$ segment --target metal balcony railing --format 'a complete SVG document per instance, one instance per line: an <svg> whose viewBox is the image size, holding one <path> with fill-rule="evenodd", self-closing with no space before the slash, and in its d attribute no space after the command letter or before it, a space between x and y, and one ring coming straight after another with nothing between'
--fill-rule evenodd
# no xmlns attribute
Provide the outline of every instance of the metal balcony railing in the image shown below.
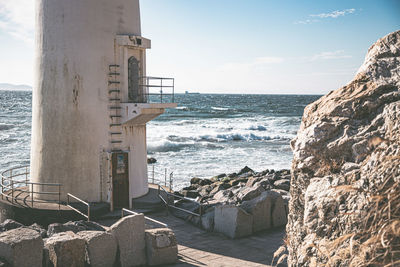
<svg viewBox="0 0 400 267"><path fill-rule="evenodd" d="M133 94L129 102L144 103L174 103L174 78L168 78L147 76L139 77L139 87L138 94Z"/></svg>
<svg viewBox="0 0 400 267"><path fill-rule="evenodd" d="M6 198L8 200L13 204L23 204L29 207L33 208L35 203L54 203L58 204L58 208L60 211L61 199L61 184L57 183L39 183L30 181L30 173L29 166L23 166L14 168L4 171L0 174L1 178L1 195L2 199ZM39 196L41 195L54 196L55 200L52 201L48 200L41 200L33 196ZM37 191L37 187L45 188L46 190Z"/></svg>

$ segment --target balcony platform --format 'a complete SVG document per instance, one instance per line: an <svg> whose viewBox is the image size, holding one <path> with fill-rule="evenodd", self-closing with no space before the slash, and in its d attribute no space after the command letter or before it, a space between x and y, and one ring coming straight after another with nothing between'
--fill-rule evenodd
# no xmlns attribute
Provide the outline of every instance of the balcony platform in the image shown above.
<svg viewBox="0 0 400 267"><path fill-rule="evenodd" d="M166 108L176 108L178 103L121 103L121 124L126 125L143 125L164 113Z"/></svg>

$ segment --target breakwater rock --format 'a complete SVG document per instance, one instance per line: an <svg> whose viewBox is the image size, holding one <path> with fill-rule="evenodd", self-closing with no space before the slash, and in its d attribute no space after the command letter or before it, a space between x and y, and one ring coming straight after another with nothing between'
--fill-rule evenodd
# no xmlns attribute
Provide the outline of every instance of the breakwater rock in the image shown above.
<svg viewBox="0 0 400 267"><path fill-rule="evenodd" d="M306 107L297 137L291 143L294 154L290 194L289 215L287 228L289 257L288 262L290 266L362 266L400 264L400 254L398 250L400 243L400 167L400 30L381 38L369 49L364 62L353 80L345 86L324 96Z"/></svg>
<svg viewBox="0 0 400 267"><path fill-rule="evenodd" d="M236 238L250 235L256 232L285 225L287 221L290 181L290 170L267 170L260 172L255 172L247 166L237 173L225 174L221 174L209 179L192 178L190 186L186 187L175 193L182 196L195 199L196 202L185 200L176 201L175 206L202 215L198 216L178 210L172 209L174 215L191 222L196 225L208 231L213 231L222 233L231 238Z"/></svg>

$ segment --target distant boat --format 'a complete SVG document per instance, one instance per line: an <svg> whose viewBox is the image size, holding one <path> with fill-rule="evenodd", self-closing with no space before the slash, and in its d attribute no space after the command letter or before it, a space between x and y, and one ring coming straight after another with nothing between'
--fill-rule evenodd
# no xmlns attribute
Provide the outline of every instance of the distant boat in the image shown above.
<svg viewBox="0 0 400 267"><path fill-rule="evenodd" d="M185 94L201 94L198 92L193 92L185 91Z"/></svg>

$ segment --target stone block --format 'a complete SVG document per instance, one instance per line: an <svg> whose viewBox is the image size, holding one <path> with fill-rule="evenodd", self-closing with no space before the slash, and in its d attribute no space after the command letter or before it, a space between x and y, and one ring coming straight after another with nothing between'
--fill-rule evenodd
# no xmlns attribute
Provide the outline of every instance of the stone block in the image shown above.
<svg viewBox="0 0 400 267"><path fill-rule="evenodd" d="M42 267L43 247L43 241L39 233L34 230L22 227L4 232L0 234L0 257L7 261L11 266L26 267Z"/></svg>
<svg viewBox="0 0 400 267"><path fill-rule="evenodd" d="M45 240L45 250L47 250L48 256L50 261L54 267L73 266L84 266L85 260L85 241L77 235L70 231L55 234L49 238Z"/></svg>
<svg viewBox="0 0 400 267"><path fill-rule="evenodd" d="M273 204L273 198L270 191L265 191L259 196L249 201L245 201L239 206L247 212L253 215L253 222L252 227L254 232L265 230L271 228L272 222L271 212Z"/></svg>
<svg viewBox="0 0 400 267"><path fill-rule="evenodd" d="M273 227L277 227L286 225L287 221L287 212L285 207L285 203L282 197L279 193L273 191L269 191L272 193L271 197L273 197L273 201L272 216L272 225Z"/></svg>
<svg viewBox="0 0 400 267"><path fill-rule="evenodd" d="M234 205L223 205L215 207L214 226L214 231L222 233L227 236L231 238L237 238L252 235L252 229L253 219L252 215L248 213L242 209Z"/></svg>
<svg viewBox="0 0 400 267"><path fill-rule="evenodd" d="M167 228L159 228L157 229L146 230L145 236L146 242L146 246L147 264L151 266L156 265L160 265L176 263L177 259L178 251L176 239L174 234L172 230Z"/></svg>
<svg viewBox="0 0 400 267"><path fill-rule="evenodd" d="M86 248L85 256L85 260L88 265L92 267L105 267L112 266L116 260L117 248L117 242L115 238L112 234L106 232L98 231L82 231L76 234L85 240L85 250Z"/></svg>
<svg viewBox="0 0 400 267"><path fill-rule="evenodd" d="M212 208L212 210L208 212L201 216L201 227L205 230L211 232L213 231L214 227L214 208Z"/></svg>
<svg viewBox="0 0 400 267"><path fill-rule="evenodd" d="M110 227L110 233L116 238L118 246L119 254L119 261L122 267L129 266L138 266L146 264L145 239L145 223L143 214L138 214L125 217L121 219Z"/></svg>

